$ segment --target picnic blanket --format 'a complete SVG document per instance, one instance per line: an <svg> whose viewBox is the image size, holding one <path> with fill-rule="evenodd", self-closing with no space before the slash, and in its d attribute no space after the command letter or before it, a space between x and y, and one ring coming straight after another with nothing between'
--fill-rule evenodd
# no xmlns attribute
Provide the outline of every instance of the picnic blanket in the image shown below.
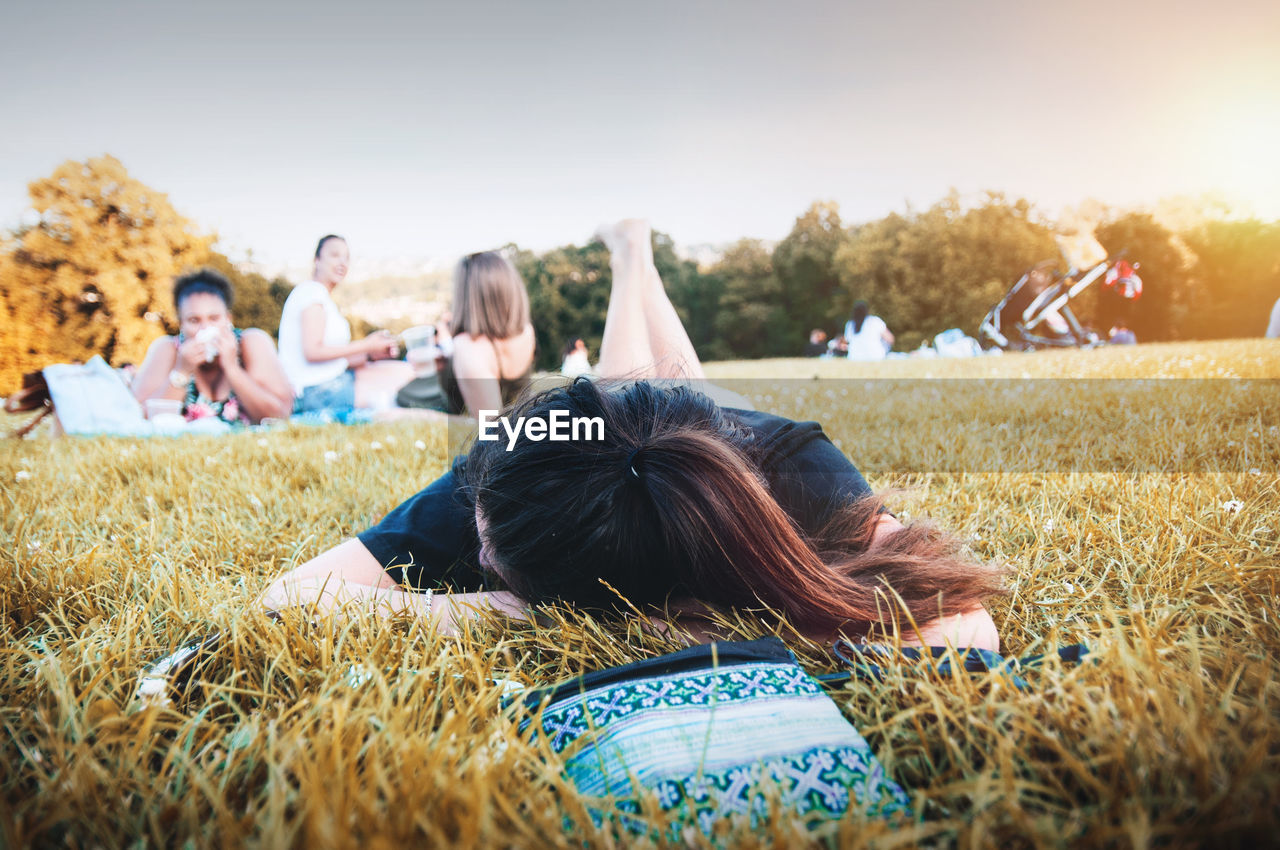
<svg viewBox="0 0 1280 850"><path fill-rule="evenodd" d="M84 364L55 364L42 369L59 423L66 434L84 436L145 436L218 435L244 430L214 416L183 422L176 421L178 417L168 417L153 422L145 418L142 407L114 369L100 356L96 355ZM373 421L373 410L350 409L313 411L293 416L289 421L300 424L359 424Z"/></svg>

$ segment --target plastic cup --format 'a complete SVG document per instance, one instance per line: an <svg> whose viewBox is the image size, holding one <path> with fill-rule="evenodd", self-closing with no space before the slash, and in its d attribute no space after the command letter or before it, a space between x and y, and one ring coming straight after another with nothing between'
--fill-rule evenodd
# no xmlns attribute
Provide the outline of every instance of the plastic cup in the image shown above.
<svg viewBox="0 0 1280 850"><path fill-rule="evenodd" d="M407 351L412 351L417 348L429 346L434 342L435 328L429 325L412 326L402 332L400 336Z"/></svg>
<svg viewBox="0 0 1280 850"><path fill-rule="evenodd" d="M437 369L437 350L433 345L409 350L406 354L406 360L412 367L416 377L424 377L435 373Z"/></svg>
<svg viewBox="0 0 1280 850"><path fill-rule="evenodd" d="M415 376L420 377L428 376L436 371L436 363L437 349L434 343L436 334L434 326L422 325L409 328L400 334L406 350L406 360L413 368Z"/></svg>

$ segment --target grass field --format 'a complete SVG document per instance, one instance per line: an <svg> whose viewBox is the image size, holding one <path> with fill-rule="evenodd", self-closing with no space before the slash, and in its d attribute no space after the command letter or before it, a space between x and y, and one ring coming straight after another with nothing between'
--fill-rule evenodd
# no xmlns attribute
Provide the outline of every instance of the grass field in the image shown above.
<svg viewBox="0 0 1280 850"><path fill-rule="evenodd" d="M395 425L281 430L222 438L10 440L0 450L0 834L7 846L614 846L638 840L590 825L581 800L539 748L520 737L500 709L495 677L531 686L676 648L630 624L600 624L566 612L553 627L486 621L459 639L445 639L408 620L270 621L253 611L253 598L272 576L363 529L445 468L447 439L441 426ZM1280 342L1258 340L1015 355L967 361L904 360L875 365L789 360L709 365L712 378L756 380L743 386L762 408L821 422L901 516L927 516L965 537L976 555L1011 567L1010 593L990 605L1010 657L1084 641L1094 662L1044 667L1024 693L995 677L950 678L891 663L885 682L836 688L831 693L912 799L917 818L893 828L852 818L813 834L784 819L718 839L739 846L954 844L964 846L1276 846L1280 837L1280 625L1276 620L1280 545L1280 382ZM138 670L187 639L216 628L232 633L229 649L203 672L199 694L177 709L130 710ZM838 669L821 648L787 639L811 673ZM738 633L757 635L765 628L746 617ZM361 685L348 680L353 664L369 674Z"/></svg>

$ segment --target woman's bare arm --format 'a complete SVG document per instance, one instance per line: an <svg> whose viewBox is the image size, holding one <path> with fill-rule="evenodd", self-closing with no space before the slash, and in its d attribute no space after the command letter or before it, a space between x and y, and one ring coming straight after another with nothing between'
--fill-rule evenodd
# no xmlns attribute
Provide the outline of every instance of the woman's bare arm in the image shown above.
<svg viewBox="0 0 1280 850"><path fill-rule="evenodd" d="M327 345L323 342L326 320L323 305L313 304L303 309L300 316L300 333L303 355L309 362L321 362L342 358L347 359L349 367L357 367L372 359L384 359L389 356L394 340L386 331L379 331L364 338L342 345Z"/></svg>
<svg viewBox="0 0 1280 850"><path fill-rule="evenodd" d="M465 333L453 337L454 351L452 362L453 372L469 414L474 417L481 410L500 410L502 406L496 351L492 342L486 339L476 340Z"/></svg>
<svg viewBox="0 0 1280 850"><path fill-rule="evenodd" d="M131 385L131 389L135 398L140 402L153 398L169 398L181 401L185 393L185 387L175 388L170 385L169 376L177 362L177 351L172 337L165 336L156 340L151 344L143 361Z"/></svg>
<svg viewBox="0 0 1280 850"><path fill-rule="evenodd" d="M177 347L175 337L165 336L154 341L149 348L143 363L131 385L132 392L137 400L143 403L147 400L165 398L173 400L183 400L187 388L185 384L175 388L170 382L170 375L175 369L190 378L204 361L206 348L204 343L189 339Z"/></svg>
<svg viewBox="0 0 1280 850"><path fill-rule="evenodd" d="M344 582L383 589L393 589L398 586L386 573L381 564L359 540L352 538L322 553L279 577L269 586L260 599L261 604L268 609L287 607L295 585L301 585L315 578Z"/></svg>
<svg viewBox="0 0 1280 850"><path fill-rule="evenodd" d="M368 610L381 616L410 615L428 618L435 627L447 634L456 633L460 623L479 617L487 609L518 619L530 619L527 604L516 595L503 591L464 593L433 593L404 591L390 578L380 563L358 539L350 539L321 554L275 580L260 597L259 604L270 611L303 605L314 605L320 612L331 613L352 605L368 606Z"/></svg>
<svg viewBox="0 0 1280 850"><path fill-rule="evenodd" d="M378 588L330 578L312 577L291 584L283 607L312 606L320 613L329 614L358 609L383 617L407 615L424 619L436 630L447 635L456 635L464 622L479 619L485 612L496 612L516 619L527 620L531 618L526 604L513 594L503 591L488 591L464 593L409 592L398 588Z"/></svg>
<svg viewBox="0 0 1280 850"><path fill-rule="evenodd" d="M259 422L265 418L287 419L292 410L293 394L270 337L263 331L251 328L243 332L241 342L241 354L243 366L236 362L234 352L220 354L220 360L232 389L252 422Z"/></svg>

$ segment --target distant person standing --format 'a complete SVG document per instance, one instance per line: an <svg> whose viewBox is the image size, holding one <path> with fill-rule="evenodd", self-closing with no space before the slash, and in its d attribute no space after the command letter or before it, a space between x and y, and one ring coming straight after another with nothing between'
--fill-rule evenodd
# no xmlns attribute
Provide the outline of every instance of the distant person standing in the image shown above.
<svg viewBox="0 0 1280 850"><path fill-rule="evenodd" d="M894 343L894 336L888 329L884 321L877 316L870 314L868 304L860 299L853 306L850 317L844 328L844 339L848 347L847 359L867 361L883 360Z"/></svg>
<svg viewBox="0 0 1280 850"><path fill-rule="evenodd" d="M1267 338L1280 338L1280 299L1277 299L1271 312L1270 320L1266 335Z"/></svg>

